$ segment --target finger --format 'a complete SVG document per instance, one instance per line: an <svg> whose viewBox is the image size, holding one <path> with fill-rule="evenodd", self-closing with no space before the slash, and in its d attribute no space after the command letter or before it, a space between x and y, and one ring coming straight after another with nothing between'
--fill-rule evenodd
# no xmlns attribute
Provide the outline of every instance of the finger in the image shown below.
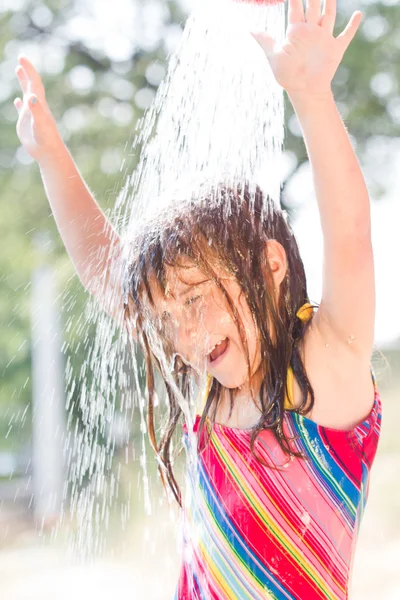
<svg viewBox="0 0 400 600"><path fill-rule="evenodd" d="M18 113L19 115L23 107L23 103L21 99L20 98L16 98L14 101L14 105Z"/></svg>
<svg viewBox="0 0 400 600"><path fill-rule="evenodd" d="M318 24L320 20L321 11L321 7L320 4L321 0L307 0L306 14L305 18L306 22Z"/></svg>
<svg viewBox="0 0 400 600"><path fill-rule="evenodd" d="M288 24L292 24L305 21L304 9L303 4L303 0L289 0L288 15Z"/></svg>
<svg viewBox="0 0 400 600"><path fill-rule="evenodd" d="M349 46L357 31L361 22L363 15L360 11L355 11L349 21L349 22L344 30L336 39L342 43L345 50Z"/></svg>
<svg viewBox="0 0 400 600"><path fill-rule="evenodd" d="M264 32L250 32L251 34L261 47L264 51L267 56L271 55L273 53L275 45L275 41Z"/></svg>
<svg viewBox="0 0 400 600"><path fill-rule="evenodd" d="M31 91L39 97L43 98L45 93L43 84L40 76L29 59L24 55L20 55L18 58L20 64L26 72L27 77L30 84Z"/></svg>
<svg viewBox="0 0 400 600"><path fill-rule="evenodd" d="M27 99L27 103L29 108L31 112L40 113L41 104L40 103L36 95L32 94L30 94Z"/></svg>
<svg viewBox="0 0 400 600"><path fill-rule="evenodd" d="M332 34L333 34L335 24L336 20L337 8L337 0L325 0L324 5L322 16L320 21L320 25L326 29Z"/></svg>
<svg viewBox="0 0 400 600"><path fill-rule="evenodd" d="M27 75L23 67L19 66L15 69L15 70L21 89L24 95L25 95L30 92L29 91L29 83Z"/></svg>

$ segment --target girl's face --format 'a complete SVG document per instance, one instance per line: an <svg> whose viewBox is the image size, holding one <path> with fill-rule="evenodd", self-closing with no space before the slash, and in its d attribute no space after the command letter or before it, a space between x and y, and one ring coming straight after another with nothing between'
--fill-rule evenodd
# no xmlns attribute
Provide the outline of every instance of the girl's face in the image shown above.
<svg viewBox="0 0 400 600"><path fill-rule="evenodd" d="M244 387L244 392L249 386L246 356L236 324L227 300L215 282L207 278L201 270L188 262L186 268L165 266L168 284L165 298L153 284L152 291L156 309L156 316L161 319L164 333L171 341L176 353L185 361L201 372L205 370L218 380L222 385L228 388ZM260 344L258 334L250 309L238 284L233 277L220 269L215 269L217 275L234 303L243 323L250 361L251 378L258 372L261 362Z"/></svg>

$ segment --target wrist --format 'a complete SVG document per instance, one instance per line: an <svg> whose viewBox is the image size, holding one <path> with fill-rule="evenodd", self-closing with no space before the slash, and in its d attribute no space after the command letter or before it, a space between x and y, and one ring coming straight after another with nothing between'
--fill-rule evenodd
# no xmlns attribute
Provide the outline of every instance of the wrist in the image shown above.
<svg viewBox="0 0 400 600"><path fill-rule="evenodd" d="M289 98L293 105L298 104L319 104L329 101L334 101L334 97L332 89L321 92L309 92L305 90L297 91L299 90L286 90Z"/></svg>
<svg viewBox="0 0 400 600"><path fill-rule="evenodd" d="M60 136L59 138L55 139L53 144L49 147L38 157L37 161L39 166L41 170L44 169L53 168L59 165L61 161L65 160L65 156L69 156L69 151Z"/></svg>

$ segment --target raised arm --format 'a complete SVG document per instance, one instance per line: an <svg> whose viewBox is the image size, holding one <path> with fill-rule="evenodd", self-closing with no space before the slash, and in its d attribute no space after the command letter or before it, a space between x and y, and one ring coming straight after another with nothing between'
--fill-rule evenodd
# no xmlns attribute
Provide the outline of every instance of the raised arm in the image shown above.
<svg viewBox="0 0 400 600"><path fill-rule="evenodd" d="M334 335L338 342L357 355L369 365L374 341L375 301L374 259L371 237L370 204L369 196L361 170L332 94L323 97L311 98L306 95L292 95L291 99L301 125L311 165L323 234L323 276L322 299L316 318L321 331Z"/></svg>
<svg viewBox="0 0 400 600"><path fill-rule="evenodd" d="M44 186L57 226L69 256L84 287L95 296L104 310L114 318L120 326L123 322L123 310L121 284L121 252L119 236L100 208L82 178L68 150L63 142L45 98L45 91L40 77L29 60L21 55L16 72L23 94L23 100L17 98L14 103L18 113L17 134L22 144L27 151L38 163Z"/></svg>
<svg viewBox="0 0 400 600"><path fill-rule="evenodd" d="M308 0L304 11L303 0L289 0L288 25L285 43L278 49L273 40L264 33L253 33L255 38L264 50L277 81L287 92L300 122L311 165L321 221L324 244L323 283L322 302L314 321L325 339L331 339L369 369L374 337L375 299L374 264L371 237L370 208L369 196L359 164L336 106L331 89L331 83L345 52L355 35L363 15L358 11L353 14L345 30L337 37L333 37L336 14L336 0L326 0L322 15L320 0Z"/></svg>

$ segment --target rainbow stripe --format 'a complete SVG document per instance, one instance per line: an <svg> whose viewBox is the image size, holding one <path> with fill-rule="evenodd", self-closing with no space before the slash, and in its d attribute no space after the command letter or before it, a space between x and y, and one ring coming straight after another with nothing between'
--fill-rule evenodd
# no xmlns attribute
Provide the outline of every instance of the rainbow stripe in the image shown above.
<svg viewBox="0 0 400 600"><path fill-rule="evenodd" d="M250 452L250 432L215 424L209 443L199 457L196 474L188 472L187 483L189 493L184 512L183 563L174 600L226 600L238 599L347 600L356 542L368 495L370 470L377 450L381 428L382 408L374 374L371 368L375 391L373 407L368 417L351 431L337 430L321 426L297 413L284 410L283 429L288 436L300 436L290 442L293 449L306 455L308 460L288 459L277 443L271 431L263 430L256 444L256 450L266 463L285 467L280 470L271 469L259 463ZM184 425L184 441L188 450L189 436ZM197 434L200 418L198 414L193 429Z"/></svg>

